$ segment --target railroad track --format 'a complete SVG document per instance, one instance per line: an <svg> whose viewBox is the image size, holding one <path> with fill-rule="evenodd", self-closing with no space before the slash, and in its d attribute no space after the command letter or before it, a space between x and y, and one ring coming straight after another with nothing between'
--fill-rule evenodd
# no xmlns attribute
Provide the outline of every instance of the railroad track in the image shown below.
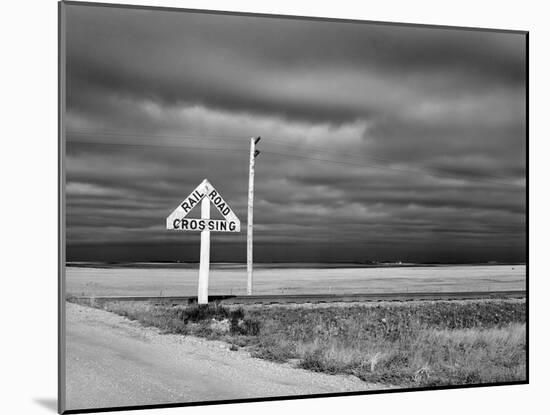
<svg viewBox="0 0 550 415"><path fill-rule="evenodd" d="M364 302L430 300L455 300L478 299L525 298L526 291L479 291L475 292L442 292L390 293L348 294L298 294L276 295L253 295L249 296L231 295L219 295L209 296L209 302L216 302L224 304L292 304L346 302ZM197 302L196 296L109 296L82 297L73 297L80 302L103 302L124 301L147 302L165 305L171 305L192 304Z"/></svg>

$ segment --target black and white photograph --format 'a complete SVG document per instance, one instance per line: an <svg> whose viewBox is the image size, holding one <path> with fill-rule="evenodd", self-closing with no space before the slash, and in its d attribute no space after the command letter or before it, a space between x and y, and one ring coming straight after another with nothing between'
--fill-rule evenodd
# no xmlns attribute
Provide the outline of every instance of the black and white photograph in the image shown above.
<svg viewBox="0 0 550 415"><path fill-rule="evenodd" d="M61 1L59 5L59 244L59 413L336 396L528 383L528 31L444 26Z"/></svg>

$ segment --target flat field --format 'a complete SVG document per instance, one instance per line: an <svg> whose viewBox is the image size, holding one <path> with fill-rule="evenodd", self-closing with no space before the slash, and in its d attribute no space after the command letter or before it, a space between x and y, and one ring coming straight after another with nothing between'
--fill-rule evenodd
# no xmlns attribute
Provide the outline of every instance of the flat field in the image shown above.
<svg viewBox="0 0 550 415"><path fill-rule="evenodd" d="M526 286L526 265L475 265L443 266L404 266L372 267L311 264L306 265L290 264L256 264L254 271L254 290L256 294L370 293L468 291L524 290ZM178 296L197 295L198 264L134 264L122 266L80 264L66 267L66 291L68 295L99 296L147 295L152 296ZM209 290L210 295L244 294L246 289L246 266L237 264L211 264Z"/></svg>

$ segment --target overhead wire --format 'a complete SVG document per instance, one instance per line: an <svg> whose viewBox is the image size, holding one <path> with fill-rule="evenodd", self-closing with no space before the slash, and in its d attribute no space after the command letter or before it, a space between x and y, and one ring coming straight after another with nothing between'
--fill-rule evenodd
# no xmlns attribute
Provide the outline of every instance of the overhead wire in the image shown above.
<svg viewBox="0 0 550 415"><path fill-rule="evenodd" d="M82 130L66 132L73 138L66 143L134 146L157 147L179 147L191 150L241 152L246 151L248 144L242 137L226 135L157 135L110 132L97 132ZM404 169L399 167L348 160L336 160L329 158L314 157L310 155L301 154L294 152L289 153L267 149L260 152L264 154L268 154L283 157L292 157L302 159L319 161L352 166L379 169L409 174L416 174L454 180L483 182L489 184L521 188L525 186L520 184L489 180L483 178L469 177L459 177L454 175L411 168ZM363 155L339 153L316 146L309 146L305 148L297 144L283 142L277 139L270 139L264 145L281 145L315 153L323 153L329 156L351 157L360 158L382 162L398 164L398 161L372 157ZM192 146L179 142L188 140L197 141L198 139L220 143L228 140L238 142L243 144L242 148L235 148L233 142L231 147L214 147ZM120 141L104 140L108 137L125 137L132 138L141 137L150 139L155 138L178 140L176 142L157 141L151 142L128 140ZM497 179L508 179L501 176L485 176ZM87 139L82 137L94 137L94 140Z"/></svg>

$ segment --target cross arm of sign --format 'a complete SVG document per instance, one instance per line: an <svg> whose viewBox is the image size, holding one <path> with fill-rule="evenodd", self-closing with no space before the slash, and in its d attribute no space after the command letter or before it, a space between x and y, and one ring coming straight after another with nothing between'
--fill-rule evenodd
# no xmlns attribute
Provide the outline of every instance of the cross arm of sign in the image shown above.
<svg viewBox="0 0 550 415"><path fill-rule="evenodd" d="M240 221L228 204L210 182L205 178L180 204L166 219L166 229L188 231L209 231L232 232L240 232ZM218 210L225 220L205 219L192 219L186 217L206 196Z"/></svg>

